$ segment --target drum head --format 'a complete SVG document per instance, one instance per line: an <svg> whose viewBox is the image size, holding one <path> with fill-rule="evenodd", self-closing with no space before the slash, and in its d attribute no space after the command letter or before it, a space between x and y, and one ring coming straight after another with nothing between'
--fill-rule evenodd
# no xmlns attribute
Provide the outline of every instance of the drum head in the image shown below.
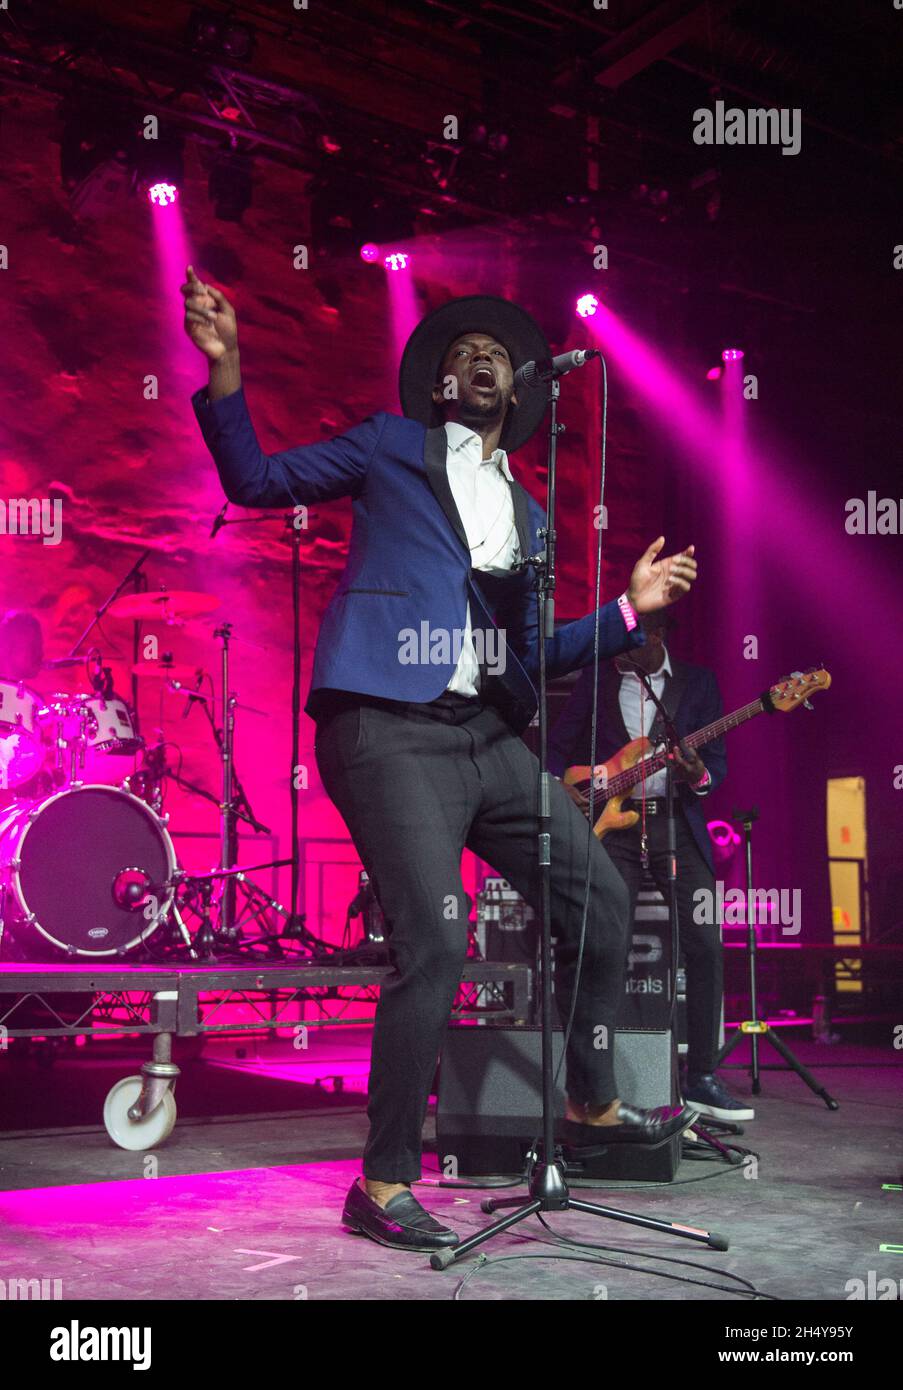
<svg viewBox="0 0 903 1390"><path fill-rule="evenodd" d="M22 786L40 771L46 759L46 752L38 737L24 729L0 724L0 789L7 790Z"/></svg>
<svg viewBox="0 0 903 1390"><path fill-rule="evenodd" d="M18 894L35 920L35 927L64 948L73 947L80 953L106 954L129 949L157 926L161 912L152 910L144 916L147 894L139 894L132 909L121 900L123 885L136 879L125 871L140 870L137 882L154 885L161 911L172 896L161 887L172 873L167 836L148 808L126 794L111 788L91 786L63 793L39 808L21 843Z"/></svg>

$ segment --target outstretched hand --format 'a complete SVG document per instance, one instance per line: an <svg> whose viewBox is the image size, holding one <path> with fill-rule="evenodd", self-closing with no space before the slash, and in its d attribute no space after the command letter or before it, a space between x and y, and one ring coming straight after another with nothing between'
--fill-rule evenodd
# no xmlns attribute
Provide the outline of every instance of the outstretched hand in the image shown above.
<svg viewBox="0 0 903 1390"><path fill-rule="evenodd" d="M627 596L635 611L641 614L657 610L673 603L689 590L697 574L697 564L694 558L695 546L691 545L681 552L662 559L657 558L665 543L665 536L659 536L649 547L636 564L632 573Z"/></svg>
<svg viewBox="0 0 903 1390"><path fill-rule="evenodd" d="M212 361L217 361L237 347L237 324L234 309L221 291L210 285L200 281L193 268L190 264L187 268L187 282L180 287L185 300L184 330L194 344Z"/></svg>

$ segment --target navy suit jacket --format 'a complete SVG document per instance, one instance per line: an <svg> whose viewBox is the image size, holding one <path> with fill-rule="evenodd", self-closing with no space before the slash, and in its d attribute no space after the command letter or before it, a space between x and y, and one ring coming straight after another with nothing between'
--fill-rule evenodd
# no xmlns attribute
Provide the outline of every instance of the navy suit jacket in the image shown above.
<svg viewBox="0 0 903 1390"><path fill-rule="evenodd" d="M529 568L499 577L471 569L467 538L447 479L447 433L392 414L377 413L339 437L267 455L261 449L241 390L211 403L202 389L191 399L205 440L216 463L227 499L241 506L269 508L319 503L350 495L353 502L353 524L345 570L322 618L306 710L315 718L324 705L320 691L350 691L397 701L429 702L446 690L457 663L456 650L420 652L421 659L411 665L401 654L410 634L463 634L469 599L473 632L483 629L485 652L501 646L499 632L485 636L494 627L504 635L504 670L484 669L483 698L497 705L515 731L523 731L535 715L539 651L533 570ZM592 663L595 622L592 614L560 627L545 645L550 678ZM609 658L646 640L639 626L629 633L615 601L598 609L599 656ZM522 556L542 548L537 531L546 522L543 510L516 481L512 487L515 519Z"/></svg>
<svg viewBox="0 0 903 1390"><path fill-rule="evenodd" d="M722 701L715 673L708 668L676 660L671 655L672 675L666 678L662 698L681 739L723 716ZM549 746L549 767L559 777L569 765L589 765L593 682L591 667L582 672L566 705L550 733ZM614 666L600 667L597 721L597 743L592 765L606 761L630 740L619 705L620 674ZM695 840L709 867L713 868L712 847L706 824L706 796L699 796L685 783L677 782L679 803L685 813ZM711 777L713 791L724 779L727 769L725 739L721 736L697 750Z"/></svg>

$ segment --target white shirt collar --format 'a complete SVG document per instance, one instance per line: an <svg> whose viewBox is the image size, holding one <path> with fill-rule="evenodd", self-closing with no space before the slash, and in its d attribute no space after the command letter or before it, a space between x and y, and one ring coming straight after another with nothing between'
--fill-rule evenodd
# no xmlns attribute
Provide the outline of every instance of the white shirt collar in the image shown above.
<svg viewBox="0 0 903 1390"><path fill-rule="evenodd" d="M656 672L652 673L651 679L654 680L658 677L671 676L673 673L669 653L667 647L663 645L664 657L663 663ZM638 681L640 679L634 671L621 672L622 675L630 675L635 676Z"/></svg>
<svg viewBox="0 0 903 1390"><path fill-rule="evenodd" d="M510 481L514 481L509 465L506 452L498 447L494 450L489 460L482 460L482 440L478 434L456 421L447 421L444 426L448 442L448 447L456 452L468 451L482 462L493 462L498 466L505 477Z"/></svg>

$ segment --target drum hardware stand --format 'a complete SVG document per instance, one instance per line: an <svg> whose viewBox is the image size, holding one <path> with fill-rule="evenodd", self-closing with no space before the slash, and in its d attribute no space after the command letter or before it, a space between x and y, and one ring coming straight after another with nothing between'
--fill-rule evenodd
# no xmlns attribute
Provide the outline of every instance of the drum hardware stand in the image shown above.
<svg viewBox="0 0 903 1390"><path fill-rule="evenodd" d="M153 551L148 547L96 612L93 618L75 642L68 655L74 657L84 642L112 605L129 584L133 582L135 593L147 590L147 579L141 569ZM131 680L132 710L134 715L136 736L140 733L138 702L138 682L134 672ZM136 619L133 630L133 664L137 664L140 657L140 623Z"/></svg>
<svg viewBox="0 0 903 1390"><path fill-rule="evenodd" d="M278 942L279 935L299 939L313 955L314 944L303 918L285 910L259 883L248 877L248 873L291 864L292 860L271 861L250 871L237 867L237 822L242 819L257 833L269 834L271 829L256 818L235 767L234 750L235 716L238 700L230 688L230 645L232 638L232 623L226 622L215 629L214 636L221 642L221 697L224 714L222 727L218 726L214 712L206 700L200 702L217 747L222 768L222 793L219 801L199 788L192 788L219 806L220 814L220 855L218 869L207 876L190 876L193 884L209 883L209 888L200 888L202 932L201 945L208 959L212 958L214 945L222 943L241 950L264 943L271 955L283 957ZM263 926L261 937L242 943L242 923L237 901L239 891L244 899L244 908L261 928L265 911L275 912L285 918L288 925L282 933ZM216 925L212 924L210 911L215 905L217 912ZM180 776L176 782L190 786ZM217 886L220 890L217 900L213 895Z"/></svg>
<svg viewBox="0 0 903 1390"><path fill-rule="evenodd" d="M209 952L217 942L222 941L218 925L214 925L211 913L217 881L231 876L235 879L236 891L243 894L246 906L260 926L263 912L270 910L287 917L286 909L256 883L246 879L246 875L289 866L292 860L286 859L258 864L245 869L218 870L205 875L183 874L182 881L193 889L196 895L183 904L201 918L203 934L206 925L209 929L202 943ZM159 768L159 778L171 778L178 786L220 808L221 804L219 798L162 763ZM268 828L255 820L240 807L234 806L234 816L263 833L268 833ZM260 938L277 940L280 934L267 927L262 937L251 940L247 945L253 947ZM242 912L239 908L237 928L239 935L237 939L241 948L240 936ZM287 928L281 935L286 938L294 934ZM148 751L153 756L157 749L152 748ZM236 938L232 937L229 944L235 944ZM150 774L156 777L156 769Z"/></svg>
<svg viewBox="0 0 903 1390"><path fill-rule="evenodd" d="M221 850L218 877L221 881L217 938L236 943L236 893L239 883L247 903L257 915L261 901L284 913L282 909L262 887L246 877L246 871L237 869L235 863L237 855L237 820L241 818L251 825L256 833L271 833L270 828L256 819L235 768L234 756L235 711L238 698L230 691L229 676L230 642L233 626L227 622L216 629L214 634L222 643L222 698L224 714L223 728L217 726L213 712L205 705L204 710L220 753L222 767L221 834ZM288 921L294 925L294 914L288 913Z"/></svg>
<svg viewBox="0 0 903 1390"><path fill-rule="evenodd" d="M167 890L174 889L170 904L161 916L163 924L181 938L182 944L186 947L191 961L199 958L189 931L178 910L177 895L179 886L184 880L186 876L182 870L177 869L164 886ZM170 920L171 913L173 921Z"/></svg>
<svg viewBox="0 0 903 1390"><path fill-rule="evenodd" d="M747 949L749 981L750 1020L741 1022L731 1039L721 1048L717 1064L721 1065L746 1035L750 1037L751 1053L749 1068L754 1096L761 1094L759 1051L759 1039L769 1042L788 1065L780 1070L793 1070L813 1093L821 1098L829 1110L839 1110L839 1104L796 1057L787 1044L773 1030L767 1020L759 1019L757 970L758 962L755 902L752 863L752 826L759 817L758 808L753 807L744 811L734 806L732 816L743 824L745 859Z"/></svg>
<svg viewBox="0 0 903 1390"><path fill-rule="evenodd" d="M557 438L564 429L556 420L561 385L550 364L536 364L548 384L550 412L548 450L546 525L543 532L544 552L524 559L536 572L539 663L538 715L539 719L537 803L537 858L540 886L539 912L542 1073L542 1148L529 1172L527 1201L518 1197L483 1200L481 1210L490 1213L510 1207L508 1214L456 1246L436 1251L429 1257L432 1269L445 1269L488 1240L536 1213L577 1211L693 1241L717 1249L727 1249L727 1242L716 1234L584 1201L570 1193L565 1176L565 1163L555 1143L551 915L551 838L550 775L547 769L548 724L546 638L554 635L554 607L556 543L555 521Z"/></svg>
<svg viewBox="0 0 903 1390"><path fill-rule="evenodd" d="M289 866L292 860L286 859L253 866L249 870L235 869L224 871L217 870L205 875L185 875L183 881L193 892L186 905L200 917L202 925L196 939L206 961L216 961L215 947L225 945L239 954L256 955L260 946L265 947L268 958L284 960L288 957L279 940L293 935L288 926L282 933L266 923L266 912L277 914L288 921L289 914L285 908L255 882L247 877L248 873ZM243 894L244 906L228 934L212 915L217 883L226 879L233 879L236 890ZM257 937L243 937L243 912L248 912L261 932Z"/></svg>
<svg viewBox="0 0 903 1390"><path fill-rule="evenodd" d="M301 682L301 615L300 592L301 562L301 531L296 510L263 516L226 519L227 503L215 519L211 535L215 536L220 529L227 526L279 521L289 533L292 553L291 576L293 629L292 717L291 769L289 781L291 813L291 879L288 926L283 935L304 941L310 945L314 958L316 954L317 941L306 926L306 915L299 912L300 881L299 792L296 775L300 752Z"/></svg>

